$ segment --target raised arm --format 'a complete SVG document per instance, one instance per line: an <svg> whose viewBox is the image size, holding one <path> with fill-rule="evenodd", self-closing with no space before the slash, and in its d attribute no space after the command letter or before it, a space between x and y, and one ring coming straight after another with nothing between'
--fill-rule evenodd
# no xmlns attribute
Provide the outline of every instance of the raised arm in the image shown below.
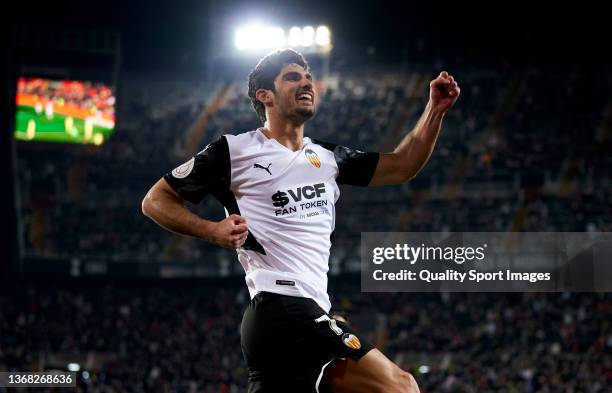
<svg viewBox="0 0 612 393"><path fill-rule="evenodd" d="M405 136L398 146L390 153L381 153L374 173L369 185L374 186L398 184L411 180L424 167L432 153L440 130L443 118L446 112L455 102L459 96L461 90L453 77L443 70L438 77L430 82L430 91L429 100L422 115L411 132Z"/></svg>

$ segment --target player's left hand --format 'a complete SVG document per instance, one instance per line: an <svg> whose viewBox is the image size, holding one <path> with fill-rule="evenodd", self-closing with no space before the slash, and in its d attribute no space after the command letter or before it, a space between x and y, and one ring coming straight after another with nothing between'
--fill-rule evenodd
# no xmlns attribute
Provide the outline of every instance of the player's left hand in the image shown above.
<svg viewBox="0 0 612 393"><path fill-rule="evenodd" d="M434 109L438 109L444 112L448 110L456 101L460 94L460 88L452 75L445 71L442 71L435 79L430 82L430 101Z"/></svg>

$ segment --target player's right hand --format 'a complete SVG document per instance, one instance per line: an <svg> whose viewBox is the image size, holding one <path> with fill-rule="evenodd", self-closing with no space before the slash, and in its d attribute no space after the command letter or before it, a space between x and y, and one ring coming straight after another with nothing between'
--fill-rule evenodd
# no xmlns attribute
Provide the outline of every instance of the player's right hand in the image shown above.
<svg viewBox="0 0 612 393"><path fill-rule="evenodd" d="M213 231L212 236L213 243L225 248L235 249L241 247L246 240L248 233L248 229L245 218L236 214L232 214L216 224Z"/></svg>

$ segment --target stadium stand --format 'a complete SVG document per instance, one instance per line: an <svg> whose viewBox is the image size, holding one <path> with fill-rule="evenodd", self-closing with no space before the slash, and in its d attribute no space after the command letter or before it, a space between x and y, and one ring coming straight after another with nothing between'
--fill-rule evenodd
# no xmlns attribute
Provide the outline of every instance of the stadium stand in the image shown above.
<svg viewBox="0 0 612 393"><path fill-rule="evenodd" d="M236 277L222 280L83 282L30 283L2 288L0 295L0 367L5 370L24 370L39 367L63 369L68 362L78 362L90 375L84 381L81 371L78 392L240 392L245 390L246 376L240 349L239 326L248 297L243 281ZM608 294L359 294L358 276L340 276L330 282L335 308L347 311L351 321L396 362L416 375L422 391L471 392L519 391L524 392L568 391L605 392L612 382L611 334L612 300Z"/></svg>
<svg viewBox="0 0 612 393"><path fill-rule="evenodd" d="M610 190L612 96L601 88L597 75L575 72L570 77L531 68L504 75L493 69L460 69L455 73L463 88L461 99L449 114L432 159L418 177L409 184L381 189L344 188L339 204L331 258L331 290L335 307L349 311L350 319L392 358L415 374L423 391L466 392L520 391L527 392L606 392L612 384L612 298L607 294L360 294L358 286L359 254L360 231L610 231L612 227L612 194ZM162 174L186 160L187 148L202 147L220 135L252 129L259 125L245 93L245 81L234 81L213 86L148 82L126 78L118 108L118 130L102 147L17 144L21 248L26 257L155 262L230 263L228 274L241 272L231 252L167 233L141 215L139 205L144 193ZM79 392L243 392L245 375L237 327L249 296L239 275L221 280L191 280L175 282L118 282L31 283L3 288L0 300L0 365L4 369L30 369L36 365L63 367L63 360L78 359L90 371L90 379L79 381ZM426 100L428 73L417 71L403 75L333 75L319 83L322 107L307 129L307 136L367 150L387 149L413 126ZM218 202L207 200L193 210L212 219L223 217Z"/></svg>

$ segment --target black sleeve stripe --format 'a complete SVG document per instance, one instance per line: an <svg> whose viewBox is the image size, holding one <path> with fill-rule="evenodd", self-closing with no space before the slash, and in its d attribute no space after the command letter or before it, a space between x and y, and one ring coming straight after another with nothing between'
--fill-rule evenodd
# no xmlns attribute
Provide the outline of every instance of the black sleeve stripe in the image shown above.
<svg viewBox="0 0 612 393"><path fill-rule="evenodd" d="M226 209L227 209L228 215L234 214L241 215L241 213L234 194L231 190L228 189L223 191L220 190L213 193L213 194ZM263 247L254 236L250 230L247 235L245 242L241 248L258 252L263 255L267 255Z"/></svg>
<svg viewBox="0 0 612 393"><path fill-rule="evenodd" d="M359 186L368 186L374 174L379 158L380 154L376 152L364 152L346 147L330 143L318 141L312 141L326 149L332 151L339 169L339 173L336 182L339 184L345 184Z"/></svg>
<svg viewBox="0 0 612 393"><path fill-rule="evenodd" d="M338 163L339 168L343 168L339 172L337 180L337 184L346 184L358 186L368 186L374 174L379 158L379 153L371 152L366 153L354 150L344 147L339 146L334 150L334 154Z"/></svg>
<svg viewBox="0 0 612 393"><path fill-rule="evenodd" d="M216 198L227 210L229 214L241 214L234 193L230 190L231 170L228 140L223 136L209 145L202 151L194 156L194 162L193 167L187 176L178 179L171 170L164 177L173 189L184 199L195 204L199 203L203 197L209 194ZM264 248L249 231L243 248L255 251L266 255Z"/></svg>
<svg viewBox="0 0 612 393"><path fill-rule="evenodd" d="M193 157L194 161L193 166L187 176L180 178L175 176L172 171L165 174L164 178L177 193L184 199L195 204L199 203L206 194L217 194L229 189L231 172L229 152L229 148L226 138L222 136Z"/></svg>

